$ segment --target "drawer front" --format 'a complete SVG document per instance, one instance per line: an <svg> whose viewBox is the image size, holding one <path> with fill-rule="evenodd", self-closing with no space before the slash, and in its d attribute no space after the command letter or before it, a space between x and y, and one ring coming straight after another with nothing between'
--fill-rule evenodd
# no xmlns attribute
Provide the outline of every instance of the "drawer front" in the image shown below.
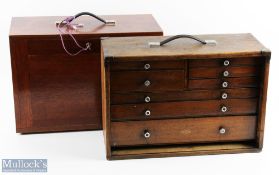
<svg viewBox="0 0 279 175"><path fill-rule="evenodd" d="M140 70L156 70L175 69L184 69L185 67L184 60L180 60L182 61L155 61L137 62L112 62L111 65L111 71L123 71Z"/></svg>
<svg viewBox="0 0 279 175"><path fill-rule="evenodd" d="M170 91L183 90L185 86L184 70L171 70L169 71L140 71L118 72L113 72L111 75L111 91L114 92L128 92L126 91L132 92L145 91L143 92L160 91Z"/></svg>
<svg viewBox="0 0 279 175"><path fill-rule="evenodd" d="M38 39L28 40L28 53L31 55L53 55L58 54L67 55L67 54L62 46L60 39L42 39L36 40ZM80 45L82 46L86 46L86 42L91 44L91 49L86 51L81 52L79 55L88 54L100 54L101 49L100 48L100 39L92 39L88 38L90 39L77 39ZM80 51L80 48L76 45L74 41L70 39L64 39L64 43L66 48L73 53Z"/></svg>
<svg viewBox="0 0 279 175"><path fill-rule="evenodd" d="M255 139L256 131L255 133L256 125L256 116L237 116L229 117L231 116L225 117L197 118L182 119L160 120L140 121L118 122L111 122L111 143L113 147L122 146L135 146L142 145L165 144L195 143L214 142L235 141L250 140Z"/></svg>
<svg viewBox="0 0 279 175"><path fill-rule="evenodd" d="M193 68L189 69L189 77L190 79L203 78L220 78L225 77L223 78L230 77L245 77L258 76L260 71L259 72L259 67L255 66L244 66L240 67L227 67L229 68L224 67L210 68L201 67L197 68Z"/></svg>
<svg viewBox="0 0 279 175"><path fill-rule="evenodd" d="M259 65L262 63L262 59L256 58L254 58L250 57L252 58L241 58L225 59L227 58L221 59L203 59L189 60L189 68L198 67L217 67L224 66L222 67L240 66L255 65Z"/></svg>
<svg viewBox="0 0 279 175"><path fill-rule="evenodd" d="M201 79L189 80L188 83L188 88L191 89L218 89L237 88L254 88L259 86L259 83L260 79L255 77L242 77L240 78L234 78L216 79Z"/></svg>
<svg viewBox="0 0 279 175"><path fill-rule="evenodd" d="M257 99L233 99L229 100L221 100L199 101L194 101L172 102L161 103L139 104L117 105L111 105L111 117L113 121L130 120L142 120L155 119L168 118L191 117L207 116L222 115L242 115L255 114L257 111Z"/></svg>
<svg viewBox="0 0 279 175"><path fill-rule="evenodd" d="M165 102L177 101L181 101L202 100L207 100L228 99L237 99L256 98L258 95L258 89L254 88L238 88L240 89L208 90L196 90L179 92L155 93L116 93L111 94L111 104L122 104L143 103Z"/></svg>

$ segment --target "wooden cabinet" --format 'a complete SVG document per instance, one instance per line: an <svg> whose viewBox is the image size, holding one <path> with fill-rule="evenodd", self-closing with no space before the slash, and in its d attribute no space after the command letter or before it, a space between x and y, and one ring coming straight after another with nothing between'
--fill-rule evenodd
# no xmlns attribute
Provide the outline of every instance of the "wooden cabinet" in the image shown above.
<svg viewBox="0 0 279 175"><path fill-rule="evenodd" d="M89 17L83 17L79 18L74 22L84 24L84 28L73 32L79 43L83 45L88 42L91 44L91 50L85 51L76 56L71 56L66 53L62 46L60 39L58 30L55 25L55 21L60 21L66 17L18 17L12 19L10 34L10 43L14 93L16 124L16 131L22 133L61 131L101 129L101 69L100 64L101 52L100 41L101 37L126 36L162 35L162 30L151 15L114 15L112 16L101 16L105 19L111 19L116 21L116 26L107 26L93 18ZM69 36L64 36L65 44L69 51L75 52L79 50Z"/></svg>
<svg viewBox="0 0 279 175"><path fill-rule="evenodd" d="M102 59L103 126L106 143L107 159L139 158L207 154L256 152L262 149L269 64L270 52L250 34L233 34L231 35L205 35L197 36L204 40L216 40L216 45L203 44L189 39L179 39L158 47L149 47L147 42L162 41L166 37L146 37L112 38L102 41L103 54Z"/></svg>

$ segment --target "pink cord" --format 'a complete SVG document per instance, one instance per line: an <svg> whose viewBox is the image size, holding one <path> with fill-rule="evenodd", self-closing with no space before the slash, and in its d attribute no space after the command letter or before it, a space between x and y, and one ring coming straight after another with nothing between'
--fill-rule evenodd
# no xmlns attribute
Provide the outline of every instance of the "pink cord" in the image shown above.
<svg viewBox="0 0 279 175"><path fill-rule="evenodd" d="M86 47L82 47L78 42L75 37L74 37L70 31L69 31L66 33L62 31L62 29L61 24L65 24L63 25L69 28L74 30L75 26L71 24L71 21L75 18L71 16L72 17L67 17L67 18L61 21L57 27L59 32L60 37L63 48L66 52L68 54L71 56L75 56L84 51L90 50L91 48L91 43L87 42L86 45ZM68 34L73 40L75 42L76 46L77 46L81 49L78 52L74 53L69 52L65 45L63 37L64 34ZM66 24L63 23L65 22Z"/></svg>

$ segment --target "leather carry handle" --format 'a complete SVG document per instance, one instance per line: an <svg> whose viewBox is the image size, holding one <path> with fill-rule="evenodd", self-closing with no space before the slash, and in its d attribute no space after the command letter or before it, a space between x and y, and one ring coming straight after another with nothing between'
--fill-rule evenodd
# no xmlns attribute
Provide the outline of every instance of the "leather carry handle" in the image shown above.
<svg viewBox="0 0 279 175"><path fill-rule="evenodd" d="M197 37L191 35L187 35L183 34L184 35L178 35L172 36L160 42L149 42L149 46L152 47L156 47L165 45L165 44L177 39L182 38L187 38L195 40L201 43L202 44L212 44L216 45L218 43L214 40L203 40Z"/></svg>
<svg viewBox="0 0 279 175"><path fill-rule="evenodd" d="M84 51L90 50L91 48L91 43L89 42L86 43L85 46L83 46L79 43L75 37L68 29L75 30L83 27L83 24L73 24L72 22L73 20L78 18L81 16L87 15L92 17L102 22L106 25L112 25L114 26L116 22L113 20L106 20L92 13L88 12L82 12L72 16L70 16L63 20L58 22L56 22L56 26L59 32L59 35L61 40L62 46L66 53L71 56L75 56ZM65 46L63 35L64 35L67 34L70 36L71 40L72 39L79 50L80 51L78 51L74 53L67 49L66 44Z"/></svg>
<svg viewBox="0 0 279 175"><path fill-rule="evenodd" d="M81 12L73 16L68 17L62 21L58 22L56 22L56 25L65 24L71 23L73 20L78 18L82 16L90 16L102 22L107 25L115 25L116 23L116 21L114 20L106 20L92 13L88 12Z"/></svg>

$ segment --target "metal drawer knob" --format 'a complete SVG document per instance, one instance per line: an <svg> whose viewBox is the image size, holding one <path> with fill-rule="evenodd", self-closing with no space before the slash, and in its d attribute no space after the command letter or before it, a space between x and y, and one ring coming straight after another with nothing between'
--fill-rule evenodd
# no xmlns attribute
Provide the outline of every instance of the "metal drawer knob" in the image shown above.
<svg viewBox="0 0 279 175"><path fill-rule="evenodd" d="M219 129L219 133L221 134L225 134L226 133L226 129L222 127Z"/></svg>
<svg viewBox="0 0 279 175"><path fill-rule="evenodd" d="M146 103L150 102L151 98L148 96L146 96L144 100L145 100Z"/></svg>
<svg viewBox="0 0 279 175"><path fill-rule="evenodd" d="M226 110L228 110L226 106L223 106L221 109L221 111L224 113L228 111Z"/></svg>
<svg viewBox="0 0 279 175"><path fill-rule="evenodd" d="M144 67L145 70L147 70L151 68L150 64L145 64Z"/></svg>
<svg viewBox="0 0 279 175"><path fill-rule="evenodd" d="M224 66L228 66L230 63L230 61L229 60L225 60L224 62Z"/></svg>
<svg viewBox="0 0 279 175"><path fill-rule="evenodd" d="M224 88L228 87L228 82L223 82L222 85L223 89Z"/></svg>
<svg viewBox="0 0 279 175"><path fill-rule="evenodd" d="M146 138L150 138L151 134L148 130L145 130L144 133L144 137Z"/></svg>
<svg viewBox="0 0 279 175"><path fill-rule="evenodd" d="M228 95L227 93L222 93L222 99L227 99Z"/></svg>
<svg viewBox="0 0 279 175"><path fill-rule="evenodd" d="M150 86L151 82L148 80L147 79L144 83L144 84L146 87Z"/></svg>
<svg viewBox="0 0 279 175"><path fill-rule="evenodd" d="M223 74L224 77L228 77L229 75L229 71L224 71Z"/></svg>
<svg viewBox="0 0 279 175"><path fill-rule="evenodd" d="M150 110L146 110L145 112L145 116L150 116L151 115L151 111Z"/></svg>

